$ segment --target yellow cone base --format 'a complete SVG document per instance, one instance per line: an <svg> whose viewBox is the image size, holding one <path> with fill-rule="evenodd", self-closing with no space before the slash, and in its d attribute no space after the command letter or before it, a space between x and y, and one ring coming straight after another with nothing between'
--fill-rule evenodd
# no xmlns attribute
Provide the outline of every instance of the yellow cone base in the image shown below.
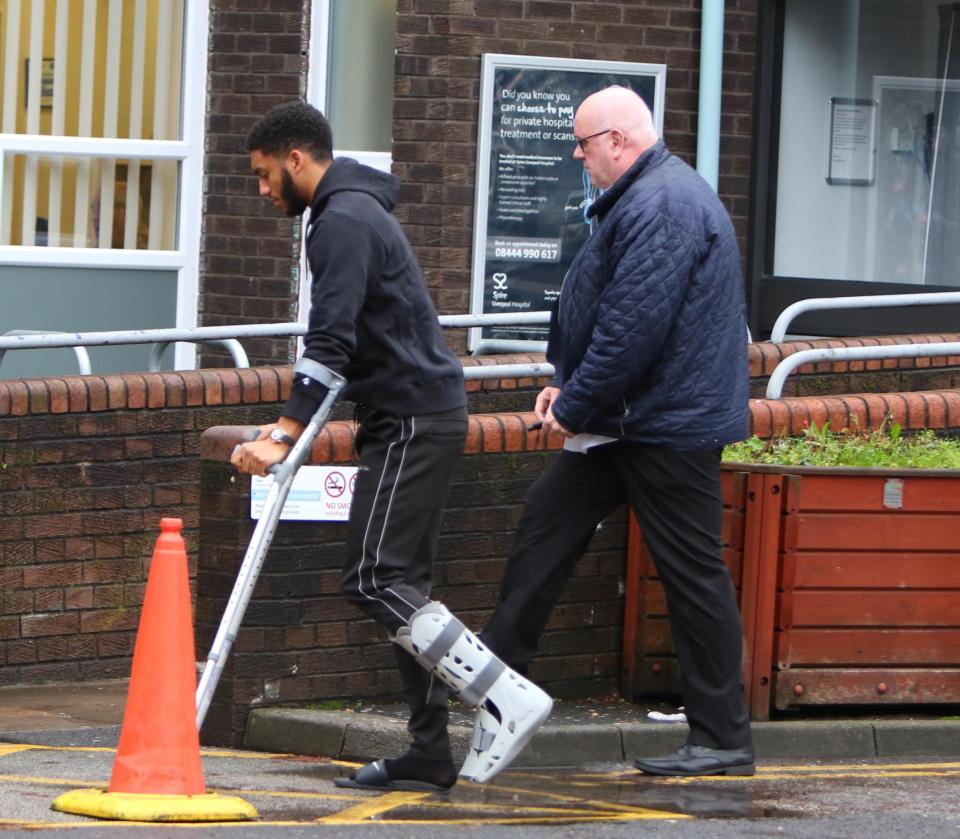
<svg viewBox="0 0 960 839"><path fill-rule="evenodd" d="M252 820L257 819L257 812L253 806L239 798L210 793L195 796L109 792L91 789L82 789L61 794L51 805L53 809L62 812L104 819L150 822L208 822Z"/></svg>

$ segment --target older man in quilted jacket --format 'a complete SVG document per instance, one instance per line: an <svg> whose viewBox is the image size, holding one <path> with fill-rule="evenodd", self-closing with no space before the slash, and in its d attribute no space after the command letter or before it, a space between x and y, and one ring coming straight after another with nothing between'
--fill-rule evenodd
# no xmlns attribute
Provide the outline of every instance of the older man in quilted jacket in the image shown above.
<svg viewBox="0 0 960 839"><path fill-rule="evenodd" d="M656 134L648 108L633 91L613 86L587 97L575 113L575 155L602 193L588 211L597 224L567 273L552 319L548 358L556 367L555 381L537 396L535 410L545 432L558 431L568 439L529 492L496 610L482 637L503 658L522 673L531 660L551 610L600 521L626 501L633 507L666 592L675 649L680 663L689 733L687 743L675 754L635 761L638 769L652 775L754 774L754 761L749 720L741 694L740 673L742 635L732 582L721 556L721 446L746 437L748 391L745 318L739 250L730 218L715 194L694 170L670 153Z"/></svg>

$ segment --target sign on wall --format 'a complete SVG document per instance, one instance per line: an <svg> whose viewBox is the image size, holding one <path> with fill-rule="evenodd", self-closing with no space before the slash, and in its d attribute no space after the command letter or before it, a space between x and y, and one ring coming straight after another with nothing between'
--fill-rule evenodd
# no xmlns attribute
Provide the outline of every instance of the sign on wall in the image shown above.
<svg viewBox="0 0 960 839"><path fill-rule="evenodd" d="M574 148L573 117L580 104L588 95L614 84L634 89L651 109L658 133L662 133L666 65L484 54L481 84L471 296L471 313L508 313L549 310L558 295L564 275L590 231L584 216L589 186L581 163L572 157ZM473 328L470 338L471 351L487 339L545 340L546 325Z"/></svg>
<svg viewBox="0 0 960 839"><path fill-rule="evenodd" d="M827 182L832 185L859 185L868 186L873 184L876 158L875 119L878 102L872 99L863 99L832 97L830 101L830 122Z"/></svg>
<svg viewBox="0 0 960 839"><path fill-rule="evenodd" d="M358 467L306 465L298 470L280 515L280 520L299 521L348 521ZM252 476L250 504L250 517L255 520L260 519L273 477L262 478L258 476Z"/></svg>

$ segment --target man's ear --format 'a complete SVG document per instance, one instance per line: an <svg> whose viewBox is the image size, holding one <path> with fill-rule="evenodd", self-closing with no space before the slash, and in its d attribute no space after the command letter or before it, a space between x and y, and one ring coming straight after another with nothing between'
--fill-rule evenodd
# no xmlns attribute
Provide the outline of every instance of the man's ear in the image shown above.
<svg viewBox="0 0 960 839"><path fill-rule="evenodd" d="M614 148L615 152L622 152L624 148L626 139L623 133L618 129L614 129L611 133L611 138L614 144Z"/></svg>
<svg viewBox="0 0 960 839"><path fill-rule="evenodd" d="M293 174L299 174L303 167L306 161L303 152L298 149L292 149L288 155L288 159Z"/></svg>

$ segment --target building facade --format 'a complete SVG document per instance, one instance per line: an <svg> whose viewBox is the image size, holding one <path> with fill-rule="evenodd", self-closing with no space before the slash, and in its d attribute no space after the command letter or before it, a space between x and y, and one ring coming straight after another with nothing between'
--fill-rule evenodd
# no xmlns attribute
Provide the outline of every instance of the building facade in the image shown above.
<svg viewBox="0 0 960 839"><path fill-rule="evenodd" d="M278 102L303 96L326 111L334 127L336 151L395 172L402 182L399 216L416 250L440 313L468 312L478 282L475 259L478 153L484 133L481 78L485 54L664 66L663 135L671 150L696 165L702 111L701 42L706 13L722 9L722 56L717 190L732 215L742 249L752 332L762 338L786 304L805 297L960 289L956 278L960 192L952 185L960 170L960 90L956 6L934 0L231 0L1 0L0 62L3 72L0 244L1 330L83 331L292 321L304 318L307 285L300 257L300 221L284 218L258 196L243 148L244 135L261 114ZM797 332L823 335L946 330L957 310L949 307L816 315L797 322ZM76 370L69 350L8 353L0 377L60 375ZM90 350L96 373L145 368L146 347ZM295 341L281 338L244 341L252 364L287 363L296 353ZM165 366L224 365L226 355L182 344L165 352ZM468 336L453 331L450 343L465 353Z"/></svg>

